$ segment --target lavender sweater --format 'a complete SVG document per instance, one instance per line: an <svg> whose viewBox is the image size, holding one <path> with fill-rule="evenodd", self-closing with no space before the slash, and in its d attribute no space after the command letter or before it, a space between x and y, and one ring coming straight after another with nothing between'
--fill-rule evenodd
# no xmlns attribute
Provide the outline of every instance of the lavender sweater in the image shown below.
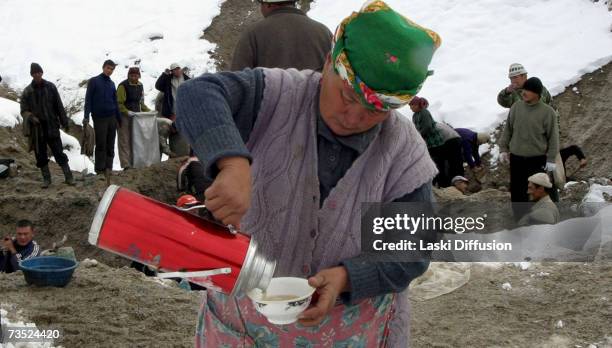
<svg viewBox="0 0 612 348"><path fill-rule="evenodd" d="M203 75L184 84L179 90L177 98L177 126L189 140L210 176L216 175L215 161L230 156L243 156L253 160L254 190L252 207L243 221L245 230L255 234L265 250L280 261L277 275L307 276L327 267L343 264L348 271L352 292L343 296L345 301L351 302L385 293L402 291L414 279L426 271L427 263L372 263L359 256L359 223L358 209L338 205L338 199L350 194L354 185L363 186L368 191L379 191L371 201L383 201L384 183L377 188L366 182L353 182L363 177L353 169L351 181L342 179L354 163L361 163L361 170L378 167L379 163L360 158L369 151L370 144L377 139L385 124L390 129L396 126L407 127L411 147L401 152L397 146L408 145L406 139L397 143L396 154L403 157L396 163L406 163L402 167L412 167L411 180L402 180L398 173L391 173L396 176L386 201L431 201L431 178L436 171L417 132L394 114L392 120L365 133L348 137L336 137L320 119L318 104L318 73L306 72L255 69L240 72ZM343 223L333 214L326 218L324 212L335 211L339 212L356 211L345 215ZM290 167L311 162L309 175ZM342 223L351 229L351 233L329 233ZM302 212L287 220L275 218L290 210ZM291 96L284 92L290 86L303 93ZM389 173L380 172L375 180L388 184L383 176ZM346 243L350 243L351 247L344 247L345 253L333 250ZM292 151L286 151L297 133L302 138L293 141ZM336 187L337 192L332 200L327 199ZM287 230L302 231L289 236ZM356 203L366 200L353 196ZM279 108L281 113L285 118L278 118ZM295 88L295 83L301 84L300 88ZM291 120L287 114L295 114ZM311 223L318 220L317 227Z"/></svg>

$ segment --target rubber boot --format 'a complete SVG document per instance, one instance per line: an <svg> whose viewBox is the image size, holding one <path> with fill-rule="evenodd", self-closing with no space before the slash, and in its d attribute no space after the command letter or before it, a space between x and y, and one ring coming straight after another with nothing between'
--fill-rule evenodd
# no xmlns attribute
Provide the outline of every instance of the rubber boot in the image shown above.
<svg viewBox="0 0 612 348"><path fill-rule="evenodd" d="M110 184L111 174L111 169L106 169L104 173L105 179L106 177L106 182L107 186L110 186L111 182Z"/></svg>
<svg viewBox="0 0 612 348"><path fill-rule="evenodd" d="M45 166L41 168L41 171L43 179L43 183L41 186L41 188L45 189L49 187L51 184L51 173L50 173L48 165L45 165Z"/></svg>
<svg viewBox="0 0 612 348"><path fill-rule="evenodd" d="M70 186L74 186L75 184L72 173L68 164L66 163L61 167L65 177L65 184L69 185Z"/></svg>

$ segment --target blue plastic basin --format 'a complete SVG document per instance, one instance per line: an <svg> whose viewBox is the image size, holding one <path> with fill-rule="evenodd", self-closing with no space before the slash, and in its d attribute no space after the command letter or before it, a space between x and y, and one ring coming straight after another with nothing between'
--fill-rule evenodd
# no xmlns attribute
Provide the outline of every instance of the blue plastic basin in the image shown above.
<svg viewBox="0 0 612 348"><path fill-rule="evenodd" d="M30 285L64 287L69 283L78 264L76 261L62 257L50 256L42 256L20 261L19 265L24 275L26 282Z"/></svg>

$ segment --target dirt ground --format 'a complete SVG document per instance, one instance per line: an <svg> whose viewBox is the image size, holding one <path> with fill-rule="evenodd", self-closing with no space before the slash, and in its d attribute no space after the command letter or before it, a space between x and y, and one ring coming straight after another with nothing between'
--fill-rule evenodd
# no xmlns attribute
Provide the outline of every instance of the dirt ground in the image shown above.
<svg viewBox="0 0 612 348"><path fill-rule="evenodd" d="M412 302L413 308L411 334L413 347L586 347L592 344L598 347L612 347L612 263L602 263L583 264L539 264L523 270L512 265L506 265L499 269L476 265L472 267L470 280L466 285L453 292L434 299L422 302ZM510 283L511 289L506 291L501 287L505 283Z"/></svg>
<svg viewBox="0 0 612 348"><path fill-rule="evenodd" d="M10 274L0 274L0 307L28 322L35 322L40 329L60 328L63 332L62 337L54 343L66 347L192 347L200 292L189 292L177 287L172 281L165 283L157 282L130 268L114 268L99 264L94 267L78 266L72 280L65 288L41 288L27 285L21 272ZM8 318L15 323L16 318Z"/></svg>
<svg viewBox="0 0 612 348"><path fill-rule="evenodd" d="M34 163L33 154L27 152L20 128L0 128L0 157L15 158L20 168L18 178L0 179L0 232L12 233L16 221L22 218L32 219L37 227L36 239L46 248L66 234L79 260L94 258L113 267L101 265L93 268L79 267L71 284L64 289L26 287L21 274L0 275L0 304L21 312L23 317L42 326L55 325L65 330L61 344L66 347L128 346L191 347L197 308L197 294L162 285L143 278L133 270L122 268L128 262L88 245L87 236L93 216L105 187L103 181L84 178L76 172L77 187L64 186L60 168L52 162L53 186L46 190L40 189L40 174ZM412 346L419 347L587 347L591 344L599 348L612 346L612 264L601 262L585 264L538 264L524 270L511 265L494 268L474 265L469 283L452 293L423 302L414 301L411 328ZM582 146L589 159L589 166L575 174L576 179L611 178L612 164L607 158L612 148L610 141L612 108L612 63L590 74L555 98L561 117L561 137L563 146L575 143ZM203 35L206 39L219 44L214 52L220 70L226 69L241 28L260 18L256 3L249 0L226 0L219 15ZM176 199L175 174L179 160L173 160L142 170L116 173L112 182L170 204ZM485 202L508 200L507 168L487 168L482 179L482 189L492 189L473 197L476 201ZM581 183L561 193L564 200L579 201L587 191L589 184ZM502 290L502 283L511 283L512 290ZM79 137L79 128L73 127L72 135ZM570 173L576 163L569 163Z"/></svg>

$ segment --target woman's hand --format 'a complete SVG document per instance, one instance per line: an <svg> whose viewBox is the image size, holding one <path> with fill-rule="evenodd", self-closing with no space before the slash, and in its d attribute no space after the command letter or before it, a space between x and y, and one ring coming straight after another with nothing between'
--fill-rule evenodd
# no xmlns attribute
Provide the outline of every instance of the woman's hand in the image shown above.
<svg viewBox="0 0 612 348"><path fill-rule="evenodd" d="M227 225L231 224L238 229L240 228L240 221L247 211L250 205L251 195L251 174L250 165L248 159L241 157L228 157L217 161L217 165L220 171L212 184L205 192L205 205L215 218Z"/></svg>
<svg viewBox="0 0 612 348"><path fill-rule="evenodd" d="M315 326L322 322L326 315L331 311L335 304L338 296L343 292L349 291L349 285L348 274L345 267L339 266L320 271L320 272L308 279L309 285L316 288L319 296L317 301L313 306L309 308L300 315L300 324L306 326Z"/></svg>

